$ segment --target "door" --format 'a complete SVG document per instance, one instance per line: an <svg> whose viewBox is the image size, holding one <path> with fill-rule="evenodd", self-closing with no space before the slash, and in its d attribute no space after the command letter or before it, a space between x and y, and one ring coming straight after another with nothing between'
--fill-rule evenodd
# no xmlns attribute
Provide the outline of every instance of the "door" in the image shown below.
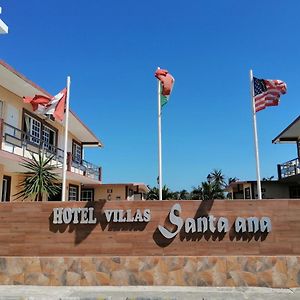
<svg viewBox="0 0 300 300"><path fill-rule="evenodd" d="M21 136L20 132L14 130L14 128L12 127L18 128L19 118L19 110L15 107L8 103L7 102L6 108L7 106L7 116L5 122L13 127L4 126L4 133L6 133L10 135L20 139L22 137ZM13 152L14 146L10 144L6 144L6 150L10 152Z"/></svg>
<svg viewBox="0 0 300 300"><path fill-rule="evenodd" d="M7 118L6 122L10 125L14 127L18 128L19 118L19 110L15 107L8 103L7 106Z"/></svg>
<svg viewBox="0 0 300 300"><path fill-rule="evenodd" d="M1 201L4 202L9 202L10 200L11 184L11 177L9 176L4 175L3 177L2 188L2 196Z"/></svg>

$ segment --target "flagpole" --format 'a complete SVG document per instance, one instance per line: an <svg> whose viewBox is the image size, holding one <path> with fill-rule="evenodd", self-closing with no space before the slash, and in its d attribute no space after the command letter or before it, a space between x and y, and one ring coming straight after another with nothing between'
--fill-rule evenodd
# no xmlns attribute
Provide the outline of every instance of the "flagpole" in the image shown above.
<svg viewBox="0 0 300 300"><path fill-rule="evenodd" d="M261 188L260 169L259 155L258 142L257 128L256 115L255 105L254 96L254 90L253 73L251 68L249 73L250 79L250 89L251 101L253 117L253 121L254 139L255 149L256 165L257 185L258 199L260 200L262 199Z"/></svg>
<svg viewBox="0 0 300 300"><path fill-rule="evenodd" d="M64 143L63 162L63 172L62 191L62 196L61 200L64 201L66 201L66 185L67 165L67 154L68 138L68 134L69 114L69 106L70 86L70 76L68 76L67 79L67 86L66 105L65 122L64 127L65 125L64 139Z"/></svg>
<svg viewBox="0 0 300 300"><path fill-rule="evenodd" d="M160 102L161 86L159 79L158 81L158 150L159 166L158 164L159 174L158 178L159 186L159 200L162 200L162 158L162 141L161 122L161 100ZM160 69L159 66L158 69Z"/></svg>

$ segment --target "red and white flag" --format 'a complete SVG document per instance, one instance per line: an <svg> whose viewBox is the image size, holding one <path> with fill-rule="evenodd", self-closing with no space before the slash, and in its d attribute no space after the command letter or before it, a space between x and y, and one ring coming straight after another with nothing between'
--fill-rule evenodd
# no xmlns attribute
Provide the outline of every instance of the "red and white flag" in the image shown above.
<svg viewBox="0 0 300 300"><path fill-rule="evenodd" d="M36 95L33 97L23 97L24 104L25 103L31 103L32 107L34 111L40 114L47 115L53 115L56 120L62 121L64 116L65 107L67 91L67 88L65 88L55 96L51 98L46 96L40 95Z"/></svg>

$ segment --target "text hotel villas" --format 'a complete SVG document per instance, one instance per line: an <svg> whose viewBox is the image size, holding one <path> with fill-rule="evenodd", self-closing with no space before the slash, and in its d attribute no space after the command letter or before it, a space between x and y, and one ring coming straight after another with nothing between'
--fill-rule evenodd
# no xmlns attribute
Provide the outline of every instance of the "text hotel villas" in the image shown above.
<svg viewBox="0 0 300 300"><path fill-rule="evenodd" d="M62 177L64 130L63 122L55 121L51 118L36 114L32 109L31 104L24 104L22 96L33 96L37 94L51 96L45 91L16 71L5 62L0 61L0 191L1 201L17 201L15 194L19 191L18 186L23 177L22 173L28 171L19 164L26 159L31 159L31 154L36 155L43 149L45 155L55 155L53 162L57 168L57 174ZM148 187L141 183L129 183L107 184L102 183L101 167L95 165L84 160L84 147L102 147L102 143L92 132L74 113L70 110L67 155L67 183L66 200L83 200L87 201L102 200L143 200ZM43 200L60 200L60 194L55 199L51 199L44 195Z"/></svg>

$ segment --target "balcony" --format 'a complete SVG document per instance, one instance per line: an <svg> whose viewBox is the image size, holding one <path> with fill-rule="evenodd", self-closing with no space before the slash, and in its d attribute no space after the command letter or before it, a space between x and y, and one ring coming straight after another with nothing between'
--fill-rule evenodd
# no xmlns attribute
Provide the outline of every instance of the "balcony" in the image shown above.
<svg viewBox="0 0 300 300"><path fill-rule="evenodd" d="M299 158L295 158L282 164L277 165L278 171L278 177L279 179L283 179L288 177L300 174L300 169Z"/></svg>
<svg viewBox="0 0 300 300"><path fill-rule="evenodd" d="M36 155L41 152L47 157L53 156L51 164L58 168L63 168L63 161L64 151L61 149L50 144L35 136L33 136L17 128L6 123L0 119L0 143L1 149L10 153L26 158L30 159L32 155ZM82 160L79 162L74 161L71 153L69 151L67 154L67 171L68 171L82 175L101 182L101 168L89 162Z"/></svg>

